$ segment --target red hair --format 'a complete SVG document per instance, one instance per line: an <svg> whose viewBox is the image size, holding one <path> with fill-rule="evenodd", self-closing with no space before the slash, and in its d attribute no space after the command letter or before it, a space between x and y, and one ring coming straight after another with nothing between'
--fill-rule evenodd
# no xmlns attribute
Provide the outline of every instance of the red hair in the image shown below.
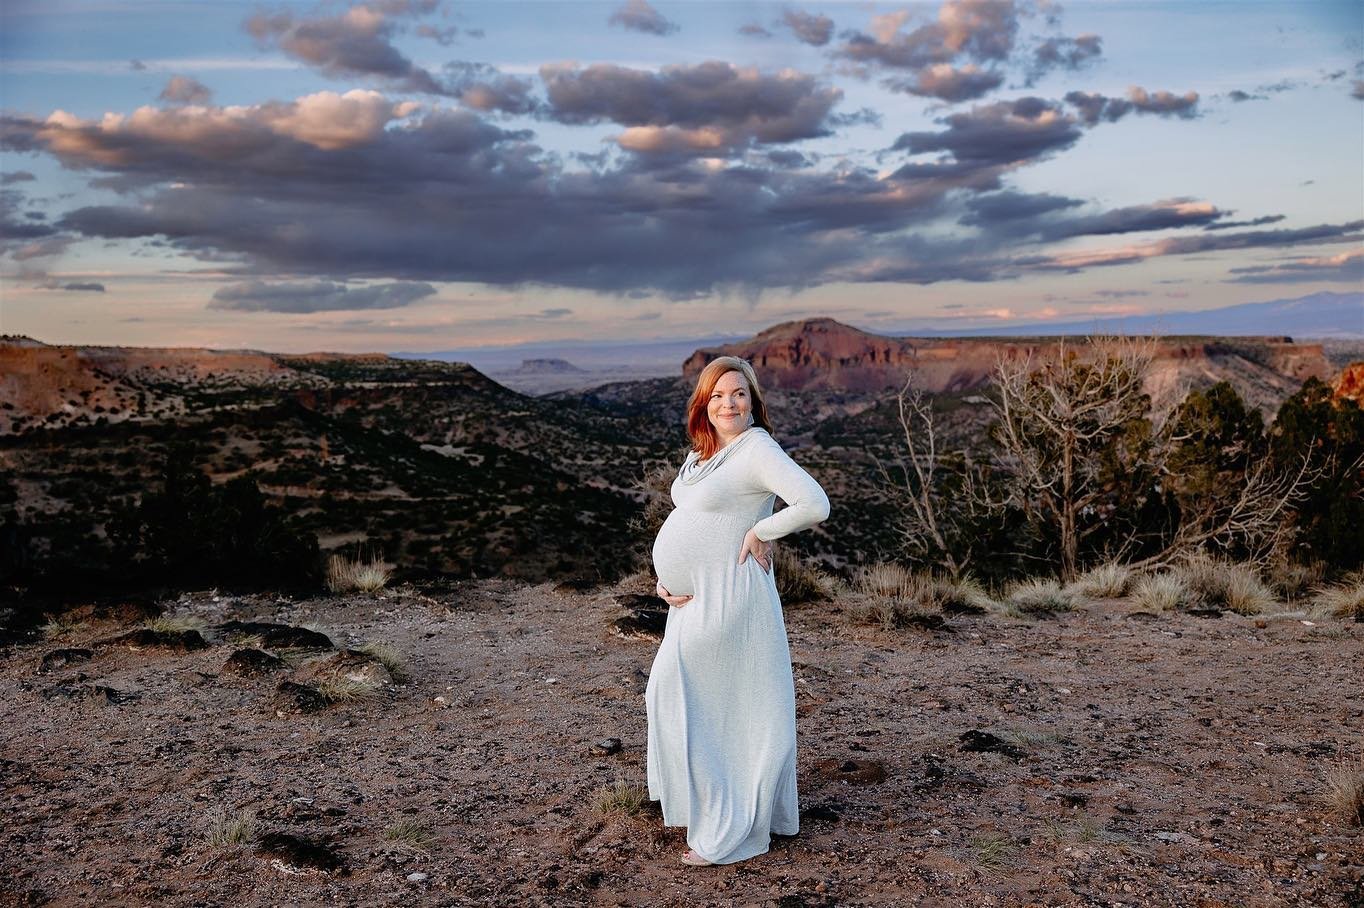
<svg viewBox="0 0 1364 908"><path fill-rule="evenodd" d="M696 386L689 400L687 408L687 431L693 447L703 461L716 453L722 446L718 434L709 420L708 411L709 399L720 379L729 372L738 372L744 377L750 394L753 425L772 433L773 429L769 420L766 405L753 368L746 360L731 356L721 356L708 363L699 374Z"/></svg>

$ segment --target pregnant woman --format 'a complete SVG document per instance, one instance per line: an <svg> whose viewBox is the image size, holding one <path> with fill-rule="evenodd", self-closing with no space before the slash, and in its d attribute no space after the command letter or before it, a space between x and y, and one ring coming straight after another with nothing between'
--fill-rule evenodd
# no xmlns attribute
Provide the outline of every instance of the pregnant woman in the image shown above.
<svg viewBox="0 0 1364 908"><path fill-rule="evenodd" d="M694 866L737 862L769 851L770 835L798 833L794 684L783 617L771 565L771 541L825 520L830 504L820 485L787 455L773 437L759 385L750 363L735 357L720 357L703 368L688 406L688 431L693 446L670 489L674 506L652 547L659 594L671 607L645 691L648 722L647 776L650 799L660 801L665 825L686 827L689 847L681 861ZM779 495L788 507L773 514L774 499Z"/></svg>

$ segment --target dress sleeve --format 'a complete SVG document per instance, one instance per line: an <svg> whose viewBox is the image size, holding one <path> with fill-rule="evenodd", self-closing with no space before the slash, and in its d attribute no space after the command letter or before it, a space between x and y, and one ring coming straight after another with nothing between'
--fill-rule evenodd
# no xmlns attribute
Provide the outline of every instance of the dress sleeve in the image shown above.
<svg viewBox="0 0 1364 908"><path fill-rule="evenodd" d="M753 529L760 540L767 542L816 525L828 517L830 509L828 497L816 480L800 466L772 439L756 447L749 464L749 476L756 485L779 496L788 506L756 523Z"/></svg>

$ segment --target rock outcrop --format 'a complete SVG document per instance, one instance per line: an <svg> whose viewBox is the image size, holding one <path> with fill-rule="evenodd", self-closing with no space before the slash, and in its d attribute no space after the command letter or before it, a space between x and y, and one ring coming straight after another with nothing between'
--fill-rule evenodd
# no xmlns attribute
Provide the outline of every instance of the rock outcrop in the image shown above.
<svg viewBox="0 0 1364 908"><path fill-rule="evenodd" d="M767 386L787 390L873 392L899 388L912 372L919 387L928 392L964 391L986 385L997 361L1029 357L1040 360L1058 355L1062 346L1085 345L1085 338L932 338L884 336L868 333L827 317L778 324L745 341L717 348L696 350L683 364L684 375L692 378L713 358L730 354L750 360ZM1165 399L1191 387L1201 387L1226 379L1257 406L1272 408L1310 376L1326 378L1331 371L1320 344L1300 344L1287 337L1239 338L1160 338L1148 389L1156 399Z"/></svg>

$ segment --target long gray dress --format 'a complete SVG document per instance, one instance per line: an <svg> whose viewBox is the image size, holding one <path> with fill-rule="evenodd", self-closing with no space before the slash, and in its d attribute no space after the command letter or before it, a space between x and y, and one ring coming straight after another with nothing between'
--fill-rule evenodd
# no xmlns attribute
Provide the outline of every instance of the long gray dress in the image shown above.
<svg viewBox="0 0 1364 908"><path fill-rule="evenodd" d="M817 524L828 516L829 502L823 490L761 427L751 427L702 464L691 451L670 491L675 506L656 537L652 554L659 581L670 594L695 597L683 607L669 609L664 637L653 663L645 693L648 721L647 779L650 798L660 801L666 826L687 826L690 849L713 863L734 863L768 851L771 833L789 835L799 832L794 688L788 644L775 578L750 556L740 565L738 555L746 532L752 527L760 540L769 541ZM789 506L773 514L776 495Z"/></svg>

